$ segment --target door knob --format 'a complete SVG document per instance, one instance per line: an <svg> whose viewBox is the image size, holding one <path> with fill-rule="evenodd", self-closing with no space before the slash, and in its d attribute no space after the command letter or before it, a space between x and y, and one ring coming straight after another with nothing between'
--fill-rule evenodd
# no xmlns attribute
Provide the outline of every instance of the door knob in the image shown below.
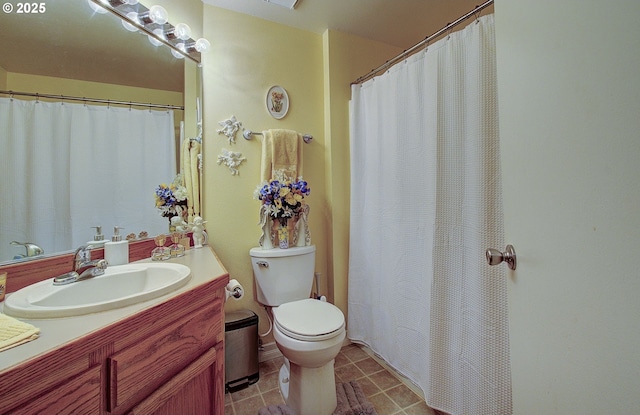
<svg viewBox="0 0 640 415"><path fill-rule="evenodd" d="M516 255L514 247L511 245L507 245L504 253L498 250L493 248L486 249L486 255L487 261L489 265L497 265L505 261L511 270L516 270Z"/></svg>

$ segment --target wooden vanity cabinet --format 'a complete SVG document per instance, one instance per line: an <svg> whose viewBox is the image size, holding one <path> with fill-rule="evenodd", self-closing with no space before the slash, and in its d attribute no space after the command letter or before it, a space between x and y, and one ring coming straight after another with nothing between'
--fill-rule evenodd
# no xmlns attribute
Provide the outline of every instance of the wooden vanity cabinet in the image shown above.
<svg viewBox="0 0 640 415"><path fill-rule="evenodd" d="M141 414L222 415L224 411L224 288L228 280L228 274L194 288L151 308L145 310L0 374L0 414L22 415L37 414L97 414L106 415Z"/></svg>

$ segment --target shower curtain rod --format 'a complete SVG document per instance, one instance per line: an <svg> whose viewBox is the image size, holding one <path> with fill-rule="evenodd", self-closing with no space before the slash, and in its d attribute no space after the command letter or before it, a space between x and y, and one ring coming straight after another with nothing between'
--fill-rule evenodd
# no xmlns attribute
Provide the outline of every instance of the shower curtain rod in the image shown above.
<svg viewBox="0 0 640 415"><path fill-rule="evenodd" d="M454 21L449 23L439 30L416 44L395 57L387 61L382 65L372 70L368 73L360 77L351 83L351 85L360 84L373 77L378 73L388 68L399 61L404 59L415 52L420 48L444 33L450 30L457 25L472 16L477 15L484 9L494 3L494 0L488 0L471 11L465 14Z"/></svg>
<svg viewBox="0 0 640 415"><path fill-rule="evenodd" d="M109 105L119 105L132 107L132 106L148 108L173 109L174 110L184 110L184 106L179 106L164 104L145 103L141 102L124 101L92 98L58 95L46 94L23 92L0 90L0 94L10 95L11 97L16 96L26 96L38 98L57 99L64 101L76 101L96 103L101 103Z"/></svg>

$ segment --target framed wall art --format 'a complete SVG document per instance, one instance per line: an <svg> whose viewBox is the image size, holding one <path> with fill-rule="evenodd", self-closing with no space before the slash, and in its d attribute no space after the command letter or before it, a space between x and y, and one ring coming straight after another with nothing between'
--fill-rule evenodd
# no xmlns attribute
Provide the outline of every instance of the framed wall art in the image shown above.
<svg viewBox="0 0 640 415"><path fill-rule="evenodd" d="M279 86L273 86L267 91L266 101L266 105L268 110L272 117L276 119L282 119L287 114L289 107L289 98L287 93L285 89Z"/></svg>

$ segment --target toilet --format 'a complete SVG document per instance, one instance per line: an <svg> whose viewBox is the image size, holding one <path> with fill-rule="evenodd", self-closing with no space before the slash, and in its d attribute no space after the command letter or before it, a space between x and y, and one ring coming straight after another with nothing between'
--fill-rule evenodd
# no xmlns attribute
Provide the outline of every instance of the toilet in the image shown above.
<svg viewBox="0 0 640 415"><path fill-rule="evenodd" d="M327 302L310 298L314 276L315 258L315 245L283 249L272 249L252 248L250 252L256 285L257 301L263 305L271 308L273 316L273 335L277 346L285 358L285 362L280 370L279 377L280 390L288 406L298 415L331 415L337 406L334 369L334 360L341 348L346 335L344 316L339 308Z"/></svg>

